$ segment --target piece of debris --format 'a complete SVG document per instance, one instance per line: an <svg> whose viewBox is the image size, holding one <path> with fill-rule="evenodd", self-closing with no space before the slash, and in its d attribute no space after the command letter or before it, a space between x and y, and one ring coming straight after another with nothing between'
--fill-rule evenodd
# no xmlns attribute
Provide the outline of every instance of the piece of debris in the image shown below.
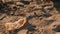
<svg viewBox="0 0 60 34"><path fill-rule="evenodd" d="M17 21L13 23L6 23L5 26L8 31L9 31L20 28L20 27L24 26L24 25L26 22L26 18L22 18Z"/></svg>

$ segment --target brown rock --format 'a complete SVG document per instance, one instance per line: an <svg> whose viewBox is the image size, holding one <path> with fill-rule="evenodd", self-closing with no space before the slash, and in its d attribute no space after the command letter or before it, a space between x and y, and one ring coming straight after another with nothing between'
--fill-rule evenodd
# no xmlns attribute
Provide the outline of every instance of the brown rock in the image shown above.
<svg viewBox="0 0 60 34"><path fill-rule="evenodd" d="M17 33L18 34L27 34L27 31L29 31L24 29L22 30Z"/></svg>

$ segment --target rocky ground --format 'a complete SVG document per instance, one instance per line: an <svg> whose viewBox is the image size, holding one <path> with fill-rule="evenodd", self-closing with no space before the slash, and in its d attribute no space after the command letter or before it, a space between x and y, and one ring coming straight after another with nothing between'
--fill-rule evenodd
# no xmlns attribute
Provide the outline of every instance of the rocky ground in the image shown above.
<svg viewBox="0 0 60 34"><path fill-rule="evenodd" d="M0 3L0 34L60 34L60 13L59 15L60 11L60 6L59 8L60 4L59 2L60 2L59 0L1 0ZM5 25L5 23L9 22L13 22L19 19L20 18L22 17L26 17L26 23L21 27L17 29L10 31L6 30Z"/></svg>

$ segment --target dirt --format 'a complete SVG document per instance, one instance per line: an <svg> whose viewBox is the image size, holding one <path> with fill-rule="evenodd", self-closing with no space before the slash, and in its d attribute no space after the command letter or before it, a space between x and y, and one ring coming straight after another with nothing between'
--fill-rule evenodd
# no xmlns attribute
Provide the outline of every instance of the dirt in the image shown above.
<svg viewBox="0 0 60 34"><path fill-rule="evenodd" d="M59 8L60 5L59 0L0 0L0 34L60 34L60 6ZM11 22L13 23L22 17L25 17L26 19L26 23L21 27L17 29L15 29L11 31L6 30L5 23L9 22L10 23Z"/></svg>

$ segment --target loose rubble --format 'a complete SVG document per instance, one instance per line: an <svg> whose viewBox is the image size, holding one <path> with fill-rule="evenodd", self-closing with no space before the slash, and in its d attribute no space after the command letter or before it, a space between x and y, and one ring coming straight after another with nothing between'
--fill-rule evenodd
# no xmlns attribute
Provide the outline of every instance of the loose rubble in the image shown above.
<svg viewBox="0 0 60 34"><path fill-rule="evenodd" d="M58 0L54 1L56 0L0 0L0 34L59 34L60 32L60 28L59 30L60 24L60 18L59 9L60 11L59 5L60 7ZM56 4L58 1L58 3L55 7L55 2Z"/></svg>

